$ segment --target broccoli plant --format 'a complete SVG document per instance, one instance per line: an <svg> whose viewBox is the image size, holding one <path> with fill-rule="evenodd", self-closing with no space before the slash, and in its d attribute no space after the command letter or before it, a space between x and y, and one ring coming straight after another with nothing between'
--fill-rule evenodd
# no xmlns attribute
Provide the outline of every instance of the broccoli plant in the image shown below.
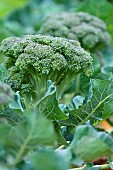
<svg viewBox="0 0 113 170"><path fill-rule="evenodd" d="M48 16L45 20L39 32L40 33L42 34L55 36L62 37L70 39L78 40L81 44L81 46L88 50L92 51L92 50L94 51L98 49L100 49L108 45L111 39L109 34L107 31L105 23L100 19L87 13L83 12L73 13L75 12L68 13L70 12L66 12L64 13L60 13L53 15Z"/></svg>
<svg viewBox="0 0 113 170"><path fill-rule="evenodd" d="M46 94L47 86L47 80L51 80L57 88L57 94L59 99L63 92L68 86L73 79L81 72L87 76L91 75L93 71L92 62L92 58L89 53L88 53L80 46L79 42L58 37L54 37L39 35L28 35L21 38L17 37L8 38L2 41L0 48L0 52L7 57L5 64L8 71L7 72L6 80L11 86L14 91L20 91L20 94L29 100L33 102L37 102Z"/></svg>

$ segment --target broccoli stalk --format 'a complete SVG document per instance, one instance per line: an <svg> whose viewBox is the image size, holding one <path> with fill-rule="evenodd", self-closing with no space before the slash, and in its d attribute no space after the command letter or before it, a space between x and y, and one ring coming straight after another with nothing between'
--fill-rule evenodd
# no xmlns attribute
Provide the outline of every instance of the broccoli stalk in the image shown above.
<svg viewBox="0 0 113 170"><path fill-rule="evenodd" d="M92 59L89 53L88 53L81 48L80 44L76 41L74 41L58 37L45 36L41 35L28 35L21 38L15 37L8 38L2 41L0 48L0 52L7 57L6 64L7 71L6 80L11 86L14 91L20 91L20 94L26 98L26 102L27 104L31 102L36 103L46 94L47 88L47 80L51 80L57 88L57 95L59 99L68 86L78 73L83 72L87 76L91 75L93 71L92 64Z"/></svg>
<svg viewBox="0 0 113 170"><path fill-rule="evenodd" d="M78 13L70 12L63 12L65 13L54 14L56 15L51 15L46 18L39 31L39 33L46 35L56 36L59 37L63 37L69 39L78 40L81 44L82 47L90 51L95 51L99 50L108 45L109 45L111 38L108 32L107 31L105 23L100 19L97 17L84 12L76 12Z"/></svg>

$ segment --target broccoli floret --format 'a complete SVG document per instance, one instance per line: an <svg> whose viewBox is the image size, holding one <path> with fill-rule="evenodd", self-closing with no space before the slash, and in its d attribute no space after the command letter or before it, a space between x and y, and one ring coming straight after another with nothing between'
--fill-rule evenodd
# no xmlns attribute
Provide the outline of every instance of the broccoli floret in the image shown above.
<svg viewBox="0 0 113 170"><path fill-rule="evenodd" d="M6 104L11 101L14 97L14 93L9 85L4 83L0 82L0 106Z"/></svg>
<svg viewBox="0 0 113 170"><path fill-rule="evenodd" d="M48 16L45 20L40 30L39 31L40 34L50 35L52 36L65 37L63 38L78 40L81 44L82 47L88 50L92 51L96 51L97 49L101 49L109 44L111 38L108 32L107 31L105 23L100 19L87 13L83 12L73 13L75 12L64 12L66 13L61 13L53 15Z"/></svg>
<svg viewBox="0 0 113 170"><path fill-rule="evenodd" d="M83 72L87 76L91 75L93 71L92 64L92 58L89 53L88 53L80 46L79 42L58 37L45 36L41 35L27 35L21 38L15 37L7 38L1 42L0 50L7 58L6 66L8 70L7 73L7 83L9 83L14 91L20 91L21 95L27 96L26 98L31 100L35 102L40 100L45 94L47 89L47 80L51 80L58 88L57 93L60 98L63 92L75 77L78 73ZM14 63L13 65L12 67L12 63ZM11 67L10 65L11 62Z"/></svg>

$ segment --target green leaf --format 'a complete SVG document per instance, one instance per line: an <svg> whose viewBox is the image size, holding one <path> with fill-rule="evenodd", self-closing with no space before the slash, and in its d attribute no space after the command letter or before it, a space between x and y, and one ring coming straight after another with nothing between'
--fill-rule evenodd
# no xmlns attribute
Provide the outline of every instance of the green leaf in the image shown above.
<svg viewBox="0 0 113 170"><path fill-rule="evenodd" d="M57 87L53 86L53 84L50 84L48 88L48 90L45 96L37 103L37 107L40 113L52 120L61 120L69 118L63 113L59 107L58 101L56 95L56 88Z"/></svg>
<svg viewBox="0 0 113 170"><path fill-rule="evenodd" d="M60 125L58 121L55 121L53 122L56 135L57 141L59 145L66 145L67 147L68 144L66 140L63 136L61 132L61 130L62 130Z"/></svg>
<svg viewBox="0 0 113 170"><path fill-rule="evenodd" d="M73 102L77 109L78 109L78 107L82 105L84 100L84 97L78 95L77 97L76 95L73 99Z"/></svg>
<svg viewBox="0 0 113 170"><path fill-rule="evenodd" d="M110 135L105 132L99 132L90 125L80 125L76 130L74 138L70 146L70 150L72 151L72 154L76 154L79 158L85 161L88 161L93 160L99 157L112 155L113 153L113 139Z"/></svg>
<svg viewBox="0 0 113 170"><path fill-rule="evenodd" d="M71 111L68 107L67 112L68 114L69 112L69 119L62 121L67 125L73 125L75 126L83 124L89 120L91 120L93 124L97 124L100 120L107 118L108 118L113 115L112 102L113 104L113 81L109 80L106 80L92 79L90 85L88 98L84 101L84 105L78 107L80 108L76 109L71 109Z"/></svg>
<svg viewBox="0 0 113 170"><path fill-rule="evenodd" d="M91 99L87 104L86 102L85 109L86 107L85 111L88 115L82 123L86 121L92 116L97 117L95 118L100 118L101 120L101 114L103 114L103 111L105 107L108 102L113 101L113 81L109 80L102 80L96 79L98 80L92 80L92 95ZM107 117L109 117L109 112L108 115Z"/></svg>
<svg viewBox="0 0 113 170"><path fill-rule="evenodd" d="M34 169L37 170L46 170L44 169L49 170L67 170L68 168L66 163L62 157L53 151L51 150L39 150L32 158L32 162L34 166Z"/></svg>
<svg viewBox="0 0 113 170"><path fill-rule="evenodd" d="M43 146L44 145L50 146L55 144L55 133L52 125L51 122L44 117L40 116L40 114L35 110L31 110L24 112L25 116L24 120L14 127L10 133L10 134L5 142L6 150L7 151L9 150L13 156L14 161L11 164L12 167L16 166L19 162L23 159L24 155L28 153L34 149L36 149L39 145Z"/></svg>
<svg viewBox="0 0 113 170"><path fill-rule="evenodd" d="M20 110L16 110L12 109L7 106L6 108L5 106L5 110L4 108L2 112L0 115L0 119L4 119L8 121L9 123L9 124L13 125L17 125L20 121L22 121L23 118L22 113Z"/></svg>
<svg viewBox="0 0 113 170"><path fill-rule="evenodd" d="M113 116L113 101L108 101L108 103L106 103L103 109L104 109L103 112L102 118L105 119L109 118L109 117Z"/></svg>
<svg viewBox="0 0 113 170"><path fill-rule="evenodd" d="M85 111L85 106L80 106L79 109L70 110L66 111L69 113L69 118L66 120L60 122L64 123L62 124L67 126L70 125L77 126L78 125L82 123L80 122L83 122L88 115Z"/></svg>
<svg viewBox="0 0 113 170"><path fill-rule="evenodd" d="M23 108L21 104L19 92L17 91L14 96L14 100L10 103L9 102L9 107L12 109L17 109L18 111L18 109L22 111L23 112L24 112Z"/></svg>
<svg viewBox="0 0 113 170"><path fill-rule="evenodd" d="M12 129L12 128L4 119L0 121L0 144L6 142L4 141L8 139L7 138L10 133ZM5 121L5 122L4 123L4 121Z"/></svg>
<svg viewBox="0 0 113 170"><path fill-rule="evenodd" d="M27 119L25 119L25 121L19 123L14 129L12 133L13 136L19 140L17 141L21 141L21 143L19 144L23 145L23 143L28 139L26 147L30 147L29 146L32 148L36 147L37 144L46 145L53 145L55 141L55 135L53 127L50 121L48 120L44 117L40 115L37 111L31 110L32 111L28 110L30 111L26 111L25 116L26 114Z"/></svg>

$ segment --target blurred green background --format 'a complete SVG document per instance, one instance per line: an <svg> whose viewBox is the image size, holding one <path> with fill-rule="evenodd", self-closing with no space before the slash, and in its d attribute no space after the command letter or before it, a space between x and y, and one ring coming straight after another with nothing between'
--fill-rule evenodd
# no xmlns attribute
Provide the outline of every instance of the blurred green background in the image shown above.
<svg viewBox="0 0 113 170"><path fill-rule="evenodd" d="M85 11L97 16L105 21L107 25L108 30L112 36L113 38L113 0L2 0L4 1L0 1L0 42L3 38L8 37L13 35L14 36L20 36L26 34L32 34L36 32L40 27L42 23L44 18L49 14L54 13L56 13L60 11Z"/></svg>
<svg viewBox="0 0 113 170"><path fill-rule="evenodd" d="M12 0L4 0L0 2L0 17L3 17L7 15L12 11L17 8L24 6L26 2L26 0L14 0L16 1Z"/></svg>

